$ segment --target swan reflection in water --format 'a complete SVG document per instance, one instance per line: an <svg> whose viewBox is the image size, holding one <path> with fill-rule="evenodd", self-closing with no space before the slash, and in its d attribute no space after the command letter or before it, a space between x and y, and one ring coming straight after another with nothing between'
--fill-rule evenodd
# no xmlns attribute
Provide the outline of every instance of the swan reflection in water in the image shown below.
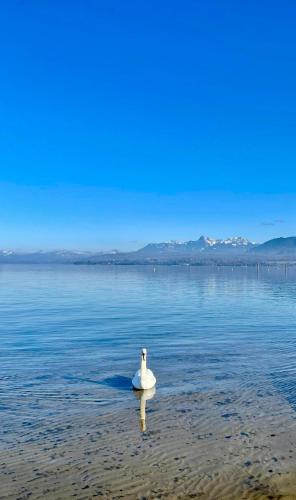
<svg viewBox="0 0 296 500"><path fill-rule="evenodd" d="M144 390L135 390L133 391L135 396L139 401L140 399L140 428L141 432L145 432L146 430L146 401L151 399L155 396L156 390L154 386L153 388Z"/></svg>

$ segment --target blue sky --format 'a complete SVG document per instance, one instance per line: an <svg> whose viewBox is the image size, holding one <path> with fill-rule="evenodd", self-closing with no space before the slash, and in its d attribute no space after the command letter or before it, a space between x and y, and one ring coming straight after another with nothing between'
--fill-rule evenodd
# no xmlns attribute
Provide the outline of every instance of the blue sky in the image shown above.
<svg viewBox="0 0 296 500"><path fill-rule="evenodd" d="M196 238L201 234L219 237L241 235L260 241L277 236L295 235L296 193L295 133L296 129L296 37L295 33L296 5L294 1L154 1L46 0L10 1L1 5L0 34L0 199L1 203L0 246L29 249L48 248L133 249L149 241Z"/></svg>

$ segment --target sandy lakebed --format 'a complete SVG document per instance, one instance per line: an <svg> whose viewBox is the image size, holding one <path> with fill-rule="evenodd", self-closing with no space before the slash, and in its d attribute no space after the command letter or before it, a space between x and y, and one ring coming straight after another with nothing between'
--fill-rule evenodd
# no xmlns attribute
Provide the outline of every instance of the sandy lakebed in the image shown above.
<svg viewBox="0 0 296 500"><path fill-rule="evenodd" d="M139 402L135 397L129 400L127 407L114 413L107 408L98 418L95 404L87 405L88 409L85 413L57 419L48 417L45 421L32 422L24 420L20 426L11 431L12 421L3 422L1 432L1 457L0 464L1 486L0 499L64 499L71 498L86 499L99 497L107 499L155 499L159 498L178 499L196 498L205 499L296 499L296 415L287 402L265 383L263 388L250 387L240 391L181 394L177 396L162 396L157 393L146 404L146 431L141 431Z"/></svg>

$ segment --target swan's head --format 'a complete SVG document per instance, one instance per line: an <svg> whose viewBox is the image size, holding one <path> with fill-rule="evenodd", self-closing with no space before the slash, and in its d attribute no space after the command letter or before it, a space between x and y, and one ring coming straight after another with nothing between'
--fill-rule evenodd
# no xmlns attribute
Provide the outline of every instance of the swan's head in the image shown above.
<svg viewBox="0 0 296 500"><path fill-rule="evenodd" d="M142 359L145 360L147 355L147 350L148 349L144 348L142 350Z"/></svg>

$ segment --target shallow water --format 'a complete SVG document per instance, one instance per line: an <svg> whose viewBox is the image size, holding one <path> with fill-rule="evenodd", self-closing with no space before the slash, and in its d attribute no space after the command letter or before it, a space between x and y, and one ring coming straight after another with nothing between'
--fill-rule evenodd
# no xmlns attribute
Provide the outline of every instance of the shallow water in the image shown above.
<svg viewBox="0 0 296 500"><path fill-rule="evenodd" d="M199 420L199 404L191 406L195 395L214 401L213 407L203 408L212 426L212 435L217 429L217 443L206 459L198 463L197 474L215 476L212 461L219 457L219 442L240 417L241 426L248 420L247 401L262 405L263 415L272 400L277 411L266 419L266 428L280 422L292 431L296 405L296 269L288 268L246 268L121 266L28 266L17 265L0 267L0 325L1 347L0 382L0 409L3 425L0 430L2 461L0 477L5 487L4 496L27 498L28 493L67 498L73 495L71 488L65 486L84 463L87 455L75 457L75 449L69 447L79 435L81 448L86 445L78 430L96 425L93 437L97 457L104 455L106 461L115 460L120 447L123 456L127 447L121 447L126 432L132 446L138 447L137 439L143 439L139 418L139 402L130 389L130 379L138 367L140 347L148 348L148 364L155 372L158 381L156 395L147 402L147 428L144 436L154 450L163 443L161 459L167 462L153 493L146 484L120 481L121 464L117 465L117 479L110 478L103 461L97 463L95 471L82 482L72 481L76 496L83 498L83 486L98 487L90 494L110 498L166 495L174 499L172 490L166 489L166 479L171 477L173 457L169 448L166 423L172 416L182 422L174 433L181 442L184 437L186 425L192 422L186 432L188 446L183 445L183 457L189 456L192 445L190 433ZM37 474L37 459L53 470L57 462L64 470L55 469L55 481L48 482ZM174 477L188 486L180 489L180 498L197 493L198 483L189 483L180 471ZM284 465L278 473L295 473L294 457L291 452ZM32 465L22 477L22 453ZM61 454L52 458L52 448L58 449L64 447ZM203 471L207 460L212 462L211 473ZM106 430L106 423L111 417L107 429L112 429L112 439ZM152 435L156 430L159 434L156 443ZM146 467L142 464L141 477L145 476ZM105 453L97 453L104 442ZM240 458L237 471L233 476L239 477ZM147 461L147 476L152 465ZM260 447L270 446L262 440ZM227 456L227 448L223 449L223 457ZM229 490L224 498L232 498ZM237 433L244 432L238 425Z"/></svg>

